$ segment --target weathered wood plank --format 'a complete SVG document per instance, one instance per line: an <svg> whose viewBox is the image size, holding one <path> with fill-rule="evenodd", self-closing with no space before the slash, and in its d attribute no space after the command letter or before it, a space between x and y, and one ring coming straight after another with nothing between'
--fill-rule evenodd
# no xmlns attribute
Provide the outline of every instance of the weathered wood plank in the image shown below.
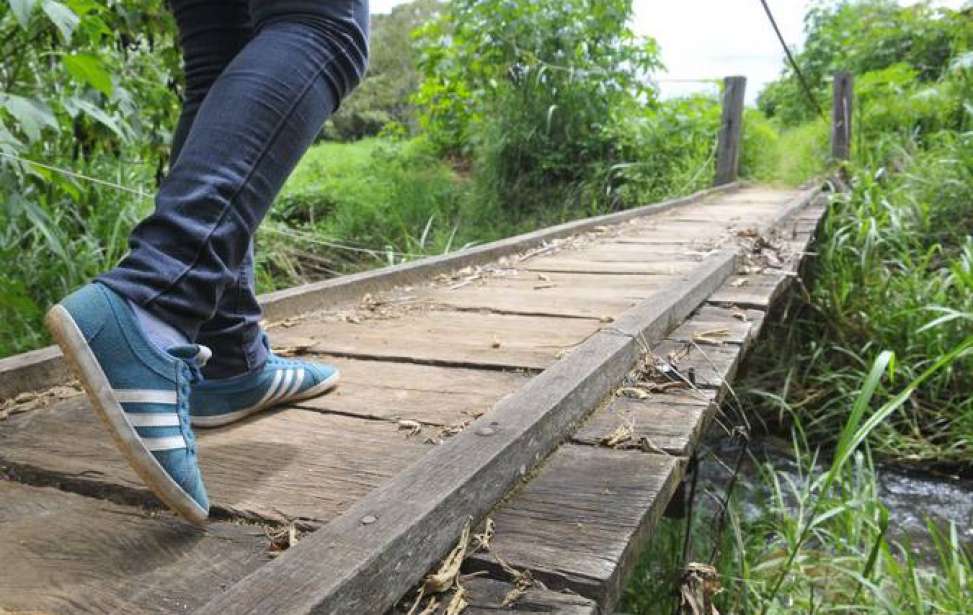
<svg viewBox="0 0 973 615"><path fill-rule="evenodd" d="M524 385L529 378L522 373L432 366L403 363L345 360L340 360L341 384L329 394L296 403L298 407L350 415L356 417L397 421L401 419L411 420L430 425L453 425L467 421L491 408L499 399Z"/></svg>
<svg viewBox="0 0 973 615"><path fill-rule="evenodd" d="M511 604L503 607L505 598L515 589L511 583L477 575L460 575L460 582L465 591L464 596L469 606L462 611L463 615L494 615L498 613L523 614L597 615L600 613L597 603L589 599L575 594L551 591L537 586L530 587ZM440 601L440 606L433 611L433 615L445 615L449 594ZM393 611L396 615L401 615L408 612L411 604ZM424 607L429 600L423 600Z"/></svg>
<svg viewBox="0 0 973 615"><path fill-rule="evenodd" d="M661 516L684 471L683 460L678 457L567 444L558 449L545 463L539 472L492 515L495 525L490 554L477 554L468 559L467 570L473 571L482 569L499 572L493 553L516 569L527 569L550 589L567 589L593 599L606 611L617 601L626 574L634 563L638 551Z"/></svg>
<svg viewBox="0 0 973 615"><path fill-rule="evenodd" d="M690 378L691 371L697 387L704 388L722 389L726 383L732 381L740 364L742 347L734 345L718 346L707 346L670 340L666 340L651 349L654 354L666 360L686 378Z"/></svg>
<svg viewBox="0 0 973 615"><path fill-rule="evenodd" d="M631 433L626 440L618 443L617 448L631 448L653 451L663 451L671 455L689 456L716 410L715 391L701 389L697 391L679 391L662 394L652 394L646 399L617 398L594 413L571 438L576 443L591 445L600 445L613 435L617 436L619 428L630 429Z"/></svg>
<svg viewBox="0 0 973 615"><path fill-rule="evenodd" d="M695 342L701 345L746 344L759 335L765 316L763 311L751 309L744 310L740 309L735 310L716 306L702 306L688 319L669 334L668 338L676 341Z"/></svg>
<svg viewBox="0 0 973 615"><path fill-rule="evenodd" d="M431 448L418 437L411 438L394 423L359 419L304 410L288 409L258 414L247 420L221 429L197 430L201 468L214 508L249 518L284 520L299 518L321 523L339 514L360 497L379 486ZM0 425L0 466L11 467L14 473L36 482L59 485L78 492L118 498L126 502L156 502L118 451L84 398L74 398L61 404L15 416Z"/></svg>
<svg viewBox="0 0 973 615"><path fill-rule="evenodd" d="M673 276L690 271L699 262L693 259L673 260L671 256L667 260L637 261L600 261L588 260L575 253L568 253L561 255L535 258L525 262L523 268L528 271L539 272L555 272L601 274L635 274Z"/></svg>
<svg viewBox="0 0 973 615"><path fill-rule="evenodd" d="M493 286L469 286L455 290L441 289L431 292L428 298L431 302L459 309L481 309L513 314L578 318L590 318L606 321L638 302L638 298L624 297L622 293L614 293L616 299L596 289L570 289L560 288L549 283L535 282L533 287L516 289L506 288L501 291Z"/></svg>
<svg viewBox="0 0 973 615"><path fill-rule="evenodd" d="M733 256L722 254L701 264L696 276L662 292L642 309L634 308L620 317L627 328L600 332L498 404L472 426L434 449L393 479L353 505L349 510L256 573L245 578L201 609L200 614L221 615L229 610L239 613L350 613L385 612L454 544L468 515L480 520L516 482L560 443L574 424L589 411L621 380L638 358L641 339L651 344L660 338L659 323L682 320L732 272ZM274 589L282 586L290 588L285 594Z"/></svg>
<svg viewBox="0 0 973 615"><path fill-rule="evenodd" d="M0 359L0 401L14 397L22 392L43 389L55 384L69 381L73 377L59 350L54 345L40 349Z"/></svg>
<svg viewBox="0 0 973 615"><path fill-rule="evenodd" d="M734 276L707 300L711 304L726 306L737 306L743 308L755 308L766 310L788 289L793 282L793 277L783 273L766 273Z"/></svg>
<svg viewBox="0 0 973 615"><path fill-rule="evenodd" d="M420 362L433 364L478 367L543 369L557 360L559 356L595 332L601 326L597 320L467 312L431 309L406 314L399 318L367 320L357 324L346 322L322 322L310 318L291 328L275 330L272 340L275 345L309 344L312 352L348 357Z"/></svg>
<svg viewBox="0 0 973 615"><path fill-rule="evenodd" d="M61 491L0 480L0 611L59 614L94 613L167 614L192 610L224 588L268 561L268 540L262 527L213 522L203 531L167 513L153 513Z"/></svg>

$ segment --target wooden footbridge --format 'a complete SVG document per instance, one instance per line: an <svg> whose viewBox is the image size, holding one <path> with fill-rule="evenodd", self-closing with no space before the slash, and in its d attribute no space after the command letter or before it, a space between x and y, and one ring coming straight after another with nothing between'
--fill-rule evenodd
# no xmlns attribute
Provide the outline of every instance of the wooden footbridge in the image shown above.
<svg viewBox="0 0 973 615"><path fill-rule="evenodd" d="M790 191L730 183L690 197L571 223L464 251L270 294L263 298L272 342L278 351L315 357L340 365L344 381L332 394L258 415L229 427L198 431L200 460L213 505L213 520L206 529L194 528L160 507L114 447L77 387L70 383L56 349L46 349L0 361L0 586L0 613L381 613L410 610L422 590L415 613L611 613L634 561L685 476L688 460L775 299L793 282L825 207L820 185Z"/></svg>

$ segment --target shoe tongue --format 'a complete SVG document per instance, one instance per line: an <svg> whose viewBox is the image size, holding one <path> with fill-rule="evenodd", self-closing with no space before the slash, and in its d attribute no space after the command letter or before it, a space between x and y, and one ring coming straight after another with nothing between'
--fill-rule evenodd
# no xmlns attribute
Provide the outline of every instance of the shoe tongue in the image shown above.
<svg viewBox="0 0 973 615"><path fill-rule="evenodd" d="M203 367L212 356L212 352L208 347L195 344L189 344L185 345L176 345L168 348L167 351L170 355L187 362L199 368Z"/></svg>

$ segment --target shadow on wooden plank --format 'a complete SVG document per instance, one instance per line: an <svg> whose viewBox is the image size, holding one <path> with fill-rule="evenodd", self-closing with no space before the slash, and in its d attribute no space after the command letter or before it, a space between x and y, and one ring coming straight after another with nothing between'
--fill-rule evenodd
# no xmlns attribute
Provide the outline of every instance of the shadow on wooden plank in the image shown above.
<svg viewBox="0 0 973 615"><path fill-rule="evenodd" d="M314 524L329 520L432 448L419 438L410 438L393 423L367 420L297 409L264 412L234 425L217 429L197 430L200 464L213 506L219 514L231 514L249 518L283 521L299 518ZM158 504L123 458L83 397L9 418L0 428L0 466L7 466L30 482L57 485L82 493L114 498L121 502Z"/></svg>
<svg viewBox="0 0 973 615"><path fill-rule="evenodd" d="M9 482L0 482L0 595L0 611L51 613L168 613L189 611L267 561L268 538L261 527L212 522L204 531L181 521L170 513L153 513L53 489L28 486Z"/></svg>

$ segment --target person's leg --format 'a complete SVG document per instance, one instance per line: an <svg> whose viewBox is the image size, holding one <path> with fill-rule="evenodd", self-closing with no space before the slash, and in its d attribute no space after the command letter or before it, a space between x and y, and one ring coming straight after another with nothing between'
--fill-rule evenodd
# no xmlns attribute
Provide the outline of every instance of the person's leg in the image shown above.
<svg viewBox="0 0 973 615"><path fill-rule="evenodd" d="M251 5L257 32L216 79L198 109L170 173L159 189L156 211L131 233L131 252L119 266L67 297L48 312L46 323L84 387L89 398L133 468L158 497L187 518L200 523L207 518L209 505L198 464L189 415L194 386L200 383L199 369L211 355L207 348L188 344L160 349L146 333L130 306L132 301L192 339L214 312L226 289L237 278L255 230L283 182L332 110L361 77L366 57L367 6L364 0L321 1L263 0ZM303 384L305 366L298 365L277 370L258 403L289 394ZM311 373L313 387L326 385Z"/></svg>
<svg viewBox="0 0 973 615"><path fill-rule="evenodd" d="M183 59L185 82L181 111L172 139L170 158L172 162L177 159L201 104L215 81L252 37L253 31L250 14L249 0L169 0L179 33L179 44ZM142 327L153 342L162 349L189 341L184 334L136 303L130 303ZM243 265L236 285L245 283L246 271L252 268L252 259ZM222 299L217 310L217 316L232 308L222 306L227 299Z"/></svg>
<svg viewBox="0 0 973 615"><path fill-rule="evenodd" d="M367 1L252 0L250 11L256 33L209 88L170 172L160 188L155 213L136 227L131 236L131 253L116 267L97 280L196 339L203 324L212 319L227 288L233 287L248 254L252 236L282 184L340 100L359 82L366 62Z"/></svg>
<svg viewBox="0 0 973 615"><path fill-rule="evenodd" d="M202 103L215 81L253 36L253 27L248 0L218 0L189 2L174 0L172 8L180 34L179 39L184 58L185 88L182 111L172 140L171 161L177 159ZM211 319L202 325L196 342L214 350L214 356L202 370L207 378L220 378L236 375L258 367L266 361L266 353L259 339L261 311L254 292L253 245L252 240L246 256L240 266L235 280L224 292Z"/></svg>
<svg viewBox="0 0 973 615"><path fill-rule="evenodd" d="M235 57L252 38L253 28L250 13L249 0L170 0L170 7L176 22L179 34L179 45L182 53L185 82L181 112L172 139L170 159L173 163L179 156L200 107L213 84Z"/></svg>

